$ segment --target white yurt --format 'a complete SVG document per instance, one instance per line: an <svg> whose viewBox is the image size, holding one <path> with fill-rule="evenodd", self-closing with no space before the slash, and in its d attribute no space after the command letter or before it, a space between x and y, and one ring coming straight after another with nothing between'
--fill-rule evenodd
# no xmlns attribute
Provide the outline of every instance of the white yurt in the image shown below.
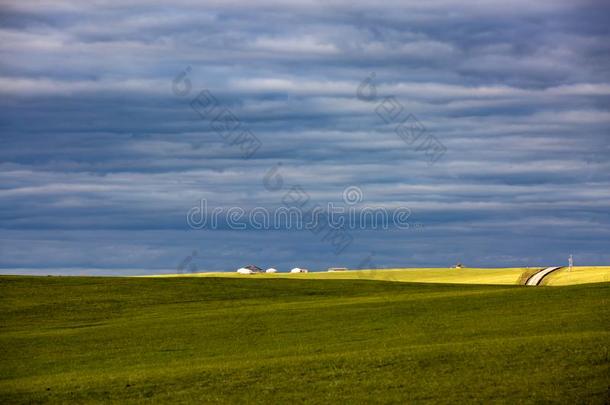
<svg viewBox="0 0 610 405"><path fill-rule="evenodd" d="M242 274L253 274L254 272L252 270L245 268L242 267L237 270L237 273Z"/></svg>
<svg viewBox="0 0 610 405"><path fill-rule="evenodd" d="M306 269L295 267L289 272L292 273L306 273L309 271Z"/></svg>
<svg viewBox="0 0 610 405"><path fill-rule="evenodd" d="M276 273L278 272L277 269L273 268L269 268L264 272L269 273Z"/></svg>

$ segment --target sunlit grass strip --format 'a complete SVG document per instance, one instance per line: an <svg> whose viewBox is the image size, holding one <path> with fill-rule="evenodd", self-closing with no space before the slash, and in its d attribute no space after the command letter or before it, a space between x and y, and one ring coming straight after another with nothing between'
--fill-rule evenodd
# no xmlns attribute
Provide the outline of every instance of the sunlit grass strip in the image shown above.
<svg viewBox="0 0 610 405"><path fill-rule="evenodd" d="M610 282L610 266L594 266L586 267L573 267L572 272L566 267L552 273L542 280L542 285L558 286L579 284L605 282Z"/></svg>
<svg viewBox="0 0 610 405"><path fill-rule="evenodd" d="M543 267L532 267L529 268L414 268L347 270L349 271L299 273L295 274L285 273L243 275L232 272L219 272L172 274L153 275L145 277L216 277L239 278L262 278L269 279L274 278L301 279L370 280L404 282L461 284L520 285L530 276ZM565 268L551 274L543 279L542 285L567 285L602 282L610 281L610 267L596 266L598 267L575 267L571 273Z"/></svg>

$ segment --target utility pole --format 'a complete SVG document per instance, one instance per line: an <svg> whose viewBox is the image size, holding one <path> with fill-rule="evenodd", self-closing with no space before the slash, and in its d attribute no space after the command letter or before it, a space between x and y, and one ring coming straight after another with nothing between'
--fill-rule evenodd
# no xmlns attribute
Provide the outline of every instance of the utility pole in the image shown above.
<svg viewBox="0 0 610 405"><path fill-rule="evenodd" d="M571 253L568 259L569 265L569 270L571 273L573 266L573 256Z"/></svg>

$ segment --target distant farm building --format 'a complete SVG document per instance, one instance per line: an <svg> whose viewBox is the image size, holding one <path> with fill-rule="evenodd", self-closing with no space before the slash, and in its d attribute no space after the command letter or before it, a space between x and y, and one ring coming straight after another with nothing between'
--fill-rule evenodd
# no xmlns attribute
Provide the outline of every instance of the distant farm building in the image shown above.
<svg viewBox="0 0 610 405"><path fill-rule="evenodd" d="M308 273L308 270L306 269L295 267L289 272L292 273Z"/></svg>
<svg viewBox="0 0 610 405"><path fill-rule="evenodd" d="M237 272L237 273L242 274L249 274L262 273L263 271L262 269L256 266L252 265L249 265L238 269Z"/></svg>
<svg viewBox="0 0 610 405"><path fill-rule="evenodd" d="M269 268L264 272L269 273L276 273L278 272L277 269L273 268Z"/></svg>

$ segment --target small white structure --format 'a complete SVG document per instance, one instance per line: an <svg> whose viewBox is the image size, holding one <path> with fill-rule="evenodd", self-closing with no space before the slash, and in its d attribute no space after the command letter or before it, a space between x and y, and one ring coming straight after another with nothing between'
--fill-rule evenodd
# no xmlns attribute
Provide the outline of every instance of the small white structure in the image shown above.
<svg viewBox="0 0 610 405"><path fill-rule="evenodd" d="M254 265L249 265L242 267L237 270L237 273L242 274L251 274L262 273L263 271L262 269Z"/></svg>
<svg viewBox="0 0 610 405"><path fill-rule="evenodd" d="M277 269L273 268L269 268L264 272L267 273L276 273L278 272Z"/></svg>
<svg viewBox="0 0 610 405"><path fill-rule="evenodd" d="M292 273L306 273L309 271L306 269L295 267L289 272Z"/></svg>
<svg viewBox="0 0 610 405"><path fill-rule="evenodd" d="M237 273L242 274L253 274L254 272L252 270L245 268L242 267L237 270Z"/></svg>

